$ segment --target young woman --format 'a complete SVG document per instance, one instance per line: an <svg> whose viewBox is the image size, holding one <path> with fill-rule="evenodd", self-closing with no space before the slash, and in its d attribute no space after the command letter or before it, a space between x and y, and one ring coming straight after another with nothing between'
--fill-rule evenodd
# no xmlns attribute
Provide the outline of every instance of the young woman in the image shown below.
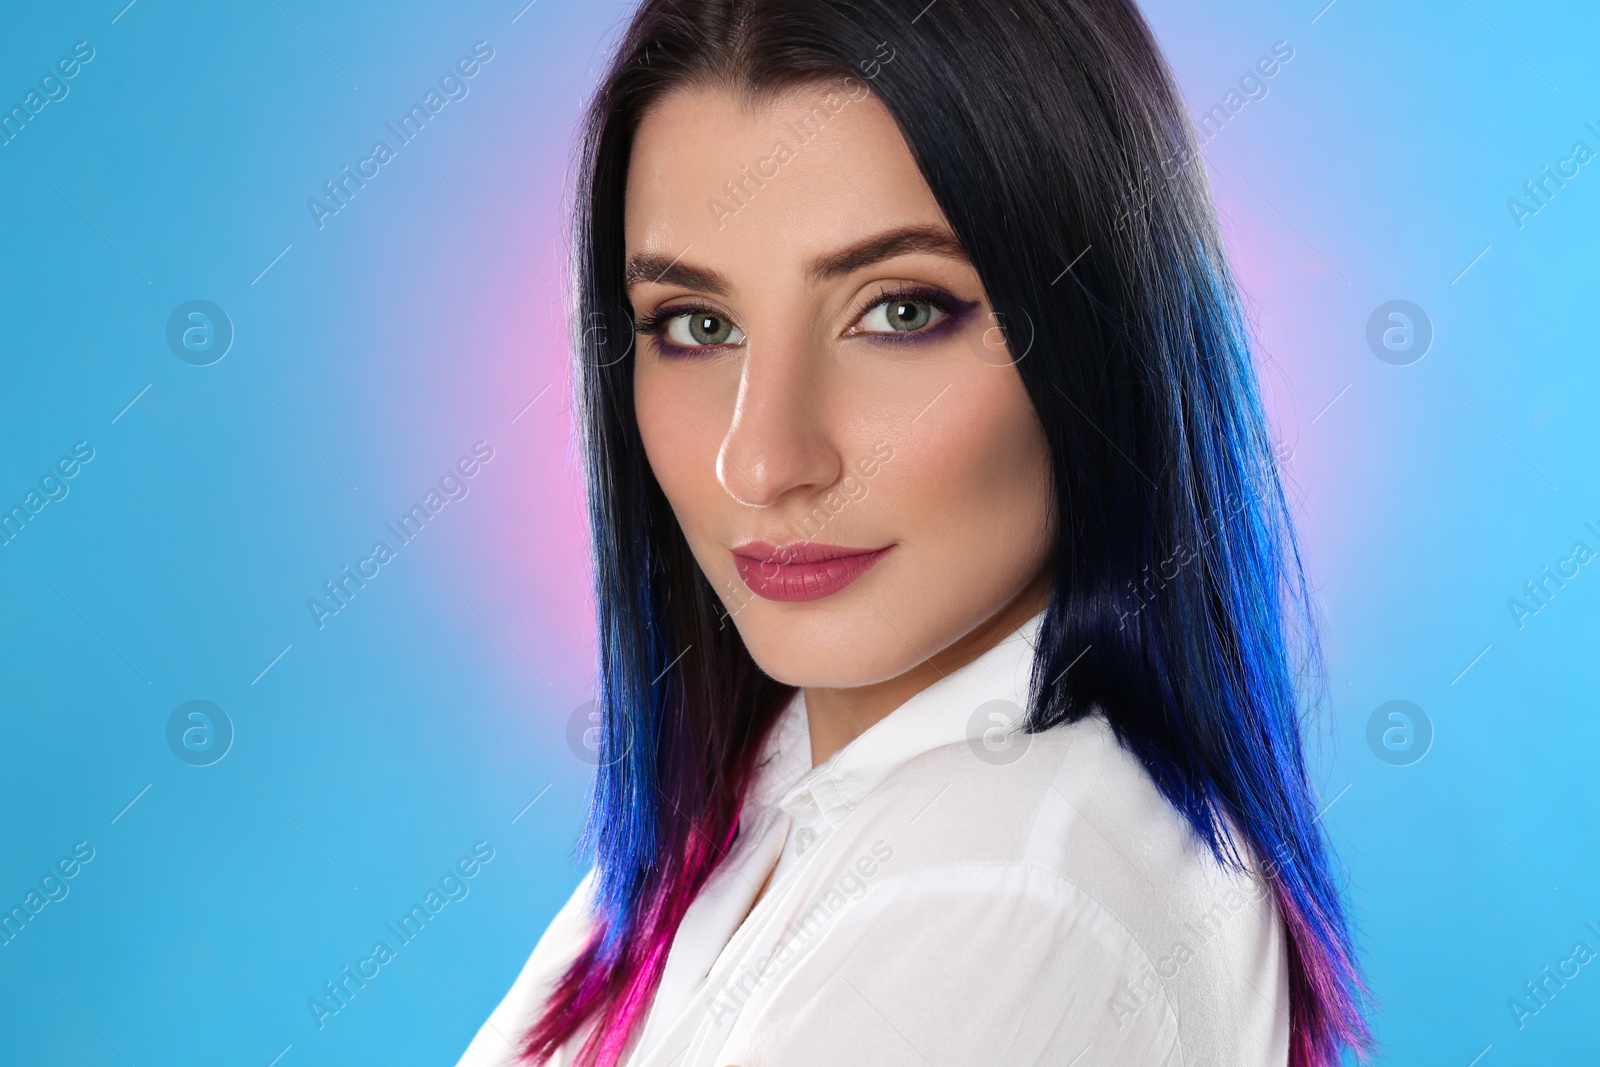
<svg viewBox="0 0 1600 1067"><path fill-rule="evenodd" d="M585 126L577 200L576 371L595 545L603 744L586 844L593 865L461 1062L703 1067L843 1064L1330 1065L1369 1046L1361 976L1304 765L1296 678L1317 667L1304 584L1233 286L1185 113L1149 30L1128 0L645 0L601 83Z"/></svg>

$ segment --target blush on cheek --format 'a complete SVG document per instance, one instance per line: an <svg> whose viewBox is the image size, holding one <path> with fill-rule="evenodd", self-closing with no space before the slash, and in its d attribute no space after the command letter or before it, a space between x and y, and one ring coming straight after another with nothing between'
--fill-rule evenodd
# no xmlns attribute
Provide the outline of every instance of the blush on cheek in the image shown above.
<svg viewBox="0 0 1600 1067"><path fill-rule="evenodd" d="M694 405L685 399L675 400L649 375L642 374L636 379L635 414L647 459L663 488L691 473L696 463L712 465L707 474L714 477L715 449L694 423Z"/></svg>
<svg viewBox="0 0 1600 1067"><path fill-rule="evenodd" d="M731 499L717 477L717 439L690 420L696 416L688 398L671 397L640 375L636 380L635 411L646 460L703 572L714 588L722 589L733 575L731 559L724 559L712 533L729 526L727 519L739 506ZM678 393L686 391L674 383Z"/></svg>
<svg viewBox="0 0 1600 1067"><path fill-rule="evenodd" d="M928 428L918 449L928 455L927 476L951 495L951 507L974 505L986 500L996 502L1019 496L1035 496L1040 490L1040 480L1048 469L1048 449L1039 421L1015 368L978 365L973 373L954 383L945 399L954 401L941 419Z"/></svg>
<svg viewBox="0 0 1600 1067"><path fill-rule="evenodd" d="M897 452L895 494L907 511L921 516L919 537L940 542L938 554L959 563L951 573L965 573L970 595L986 600L992 595L1009 596L1036 573L1048 551L1052 522L1048 447L1036 414L1019 381L998 384L977 378L962 397L902 457ZM980 368L987 374L1004 373L1000 369ZM954 398L958 384L945 399Z"/></svg>

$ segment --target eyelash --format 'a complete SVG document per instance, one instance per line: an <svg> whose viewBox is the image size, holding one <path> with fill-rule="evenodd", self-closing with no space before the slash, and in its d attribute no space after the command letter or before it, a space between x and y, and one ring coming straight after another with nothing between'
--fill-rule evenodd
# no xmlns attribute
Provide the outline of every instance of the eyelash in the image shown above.
<svg viewBox="0 0 1600 1067"><path fill-rule="evenodd" d="M929 304L944 314L944 318L917 331L879 332L864 332L856 335L889 344L919 343L940 336L964 320L974 305L933 287L914 284L903 284L887 288L879 292L860 308L851 320L853 325L869 312L887 303L899 301ZM666 324L686 314L704 313L725 319L730 319L715 308L698 305L678 305L660 308L638 321L637 332L650 336L659 350L674 357L691 356L698 351L721 349L720 345L682 346L666 341L664 335Z"/></svg>

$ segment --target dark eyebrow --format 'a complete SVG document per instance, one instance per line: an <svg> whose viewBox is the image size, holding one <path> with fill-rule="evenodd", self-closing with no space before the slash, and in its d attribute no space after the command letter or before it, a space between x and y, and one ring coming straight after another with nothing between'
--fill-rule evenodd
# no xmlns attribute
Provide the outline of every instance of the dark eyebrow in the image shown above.
<svg viewBox="0 0 1600 1067"><path fill-rule="evenodd" d="M845 275L876 263L902 255L924 253L965 261L967 256L958 239L943 227L921 225L896 228L875 235L839 251L814 260L806 269L807 280L813 284ZM683 254L671 259L657 253L641 252L629 258L624 277L625 288L648 282L673 285L726 297L732 286L716 271L679 262Z"/></svg>
<svg viewBox="0 0 1600 1067"><path fill-rule="evenodd" d="M968 257L958 239L949 231L941 227L924 225L901 227L875 235L845 249L812 262L806 270L807 281L816 283L845 275L867 266L902 255L924 253L965 261Z"/></svg>
<svg viewBox="0 0 1600 1067"><path fill-rule="evenodd" d="M630 257L624 272L625 289L644 283L656 283L679 286L720 296L726 296L731 288L721 274L715 271L679 263L684 252L671 259L657 253L641 252Z"/></svg>

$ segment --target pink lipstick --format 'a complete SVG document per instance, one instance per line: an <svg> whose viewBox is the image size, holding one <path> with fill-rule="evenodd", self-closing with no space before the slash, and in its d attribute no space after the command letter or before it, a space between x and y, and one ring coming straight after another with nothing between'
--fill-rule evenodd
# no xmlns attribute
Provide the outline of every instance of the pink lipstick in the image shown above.
<svg viewBox="0 0 1600 1067"><path fill-rule="evenodd" d="M732 551L737 571L751 591L764 599L783 602L799 602L817 600L837 593L854 581L886 554L891 546L875 549L863 549L806 542L797 542L781 547L758 541L736 546Z"/></svg>

